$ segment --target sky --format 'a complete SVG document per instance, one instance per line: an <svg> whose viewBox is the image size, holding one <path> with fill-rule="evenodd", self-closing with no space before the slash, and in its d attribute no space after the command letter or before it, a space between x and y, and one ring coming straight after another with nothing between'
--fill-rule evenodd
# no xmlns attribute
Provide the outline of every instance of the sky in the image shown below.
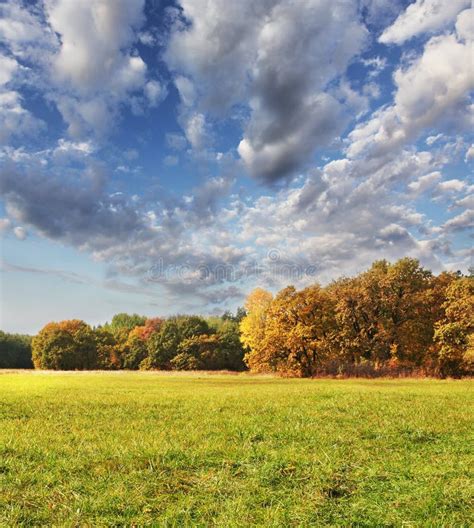
<svg viewBox="0 0 474 528"><path fill-rule="evenodd" d="M0 3L0 241L1 328L6 331L36 333L47 321L78 318L97 325L124 311L152 316L185 313L218 314L243 304L246 295L257 285L275 292L289 284L300 287L362 272L375 260L414 257L431 270L467 270L473 263L472 238L474 217L473 172L474 9L467 0L149 0L7 0Z"/></svg>

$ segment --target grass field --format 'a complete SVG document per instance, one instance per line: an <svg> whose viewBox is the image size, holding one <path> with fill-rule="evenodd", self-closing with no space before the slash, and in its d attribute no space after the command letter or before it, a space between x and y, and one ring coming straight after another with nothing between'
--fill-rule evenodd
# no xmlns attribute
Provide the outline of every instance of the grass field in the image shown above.
<svg viewBox="0 0 474 528"><path fill-rule="evenodd" d="M243 375L165 375L157 373L63 373L15 372L0 374L0 526L211 526L232 527L253 526L464 527L473 526L472 496L472 381L394 380L293 380Z"/></svg>

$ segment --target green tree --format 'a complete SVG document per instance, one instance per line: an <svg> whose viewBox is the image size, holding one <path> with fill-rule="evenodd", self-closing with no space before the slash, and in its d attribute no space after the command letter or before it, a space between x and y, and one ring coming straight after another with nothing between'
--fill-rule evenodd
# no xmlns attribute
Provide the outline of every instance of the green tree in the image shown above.
<svg viewBox="0 0 474 528"><path fill-rule="evenodd" d="M31 346L31 336L16 334L11 334L0 331L0 368L30 369L33 368Z"/></svg>
<svg viewBox="0 0 474 528"><path fill-rule="evenodd" d="M143 316L136 314L119 313L119 314L114 315L110 323L103 325L114 334L124 330L128 332L132 330L136 327L145 325L147 319Z"/></svg>
<svg viewBox="0 0 474 528"><path fill-rule="evenodd" d="M147 343L148 356L141 363L140 368L145 369L171 369L170 361L177 353L177 349L181 339L180 327L177 318L170 318L162 324L159 332L153 333Z"/></svg>
<svg viewBox="0 0 474 528"><path fill-rule="evenodd" d="M121 354L119 344L115 336L110 331L102 327L94 329L97 355L97 368L107 370L113 370L122 368Z"/></svg>
<svg viewBox="0 0 474 528"><path fill-rule="evenodd" d="M178 330L180 340L185 339L196 336L202 335L206 335L210 333L210 329L208 323L204 318L197 316L178 316L176 319Z"/></svg>
<svg viewBox="0 0 474 528"><path fill-rule="evenodd" d="M137 370L142 362L147 358L148 354L147 342L143 338L132 331L122 349L122 367L126 369Z"/></svg>

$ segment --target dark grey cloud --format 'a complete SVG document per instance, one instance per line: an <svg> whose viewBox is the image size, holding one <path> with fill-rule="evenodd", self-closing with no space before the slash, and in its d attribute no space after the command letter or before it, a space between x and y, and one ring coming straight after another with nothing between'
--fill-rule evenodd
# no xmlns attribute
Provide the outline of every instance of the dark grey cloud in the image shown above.
<svg viewBox="0 0 474 528"><path fill-rule="evenodd" d="M180 0L187 25L180 17L176 17L166 56L167 63L176 74L176 83L186 110L183 114L194 116L209 112L217 115L236 103L248 106L249 114L238 150L246 168L252 176L271 183L292 175L309 161L316 149L328 144L344 129L345 121L341 104L330 92L330 83L335 83L345 71L351 59L362 50L367 38L367 30L360 21L356 3L349 0L303 0L299 2L272 0L257 2L246 0L234 5L224 0Z"/></svg>
<svg viewBox="0 0 474 528"><path fill-rule="evenodd" d="M6 205L7 211L18 221L35 227L41 233L49 238L63 241L77 247L81 247L93 250L105 244L112 244L116 241L133 236L147 236L147 229L139 215L125 195L117 193L109 194L106 187L107 179L103 169L98 166L89 168L79 177L68 180L67 176L53 173L46 174L39 169L20 168L15 164L4 166L0 172L0 193Z"/></svg>

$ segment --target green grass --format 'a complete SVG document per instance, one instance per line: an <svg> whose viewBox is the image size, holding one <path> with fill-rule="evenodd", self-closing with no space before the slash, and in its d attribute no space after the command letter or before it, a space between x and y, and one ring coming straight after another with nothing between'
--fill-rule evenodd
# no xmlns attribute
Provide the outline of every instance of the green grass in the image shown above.
<svg viewBox="0 0 474 528"><path fill-rule="evenodd" d="M155 373L64 373L14 372L0 374L0 526L211 526L232 527L255 526L460 527L473 526L472 499L472 381L395 380L294 380L242 375L162 375Z"/></svg>

